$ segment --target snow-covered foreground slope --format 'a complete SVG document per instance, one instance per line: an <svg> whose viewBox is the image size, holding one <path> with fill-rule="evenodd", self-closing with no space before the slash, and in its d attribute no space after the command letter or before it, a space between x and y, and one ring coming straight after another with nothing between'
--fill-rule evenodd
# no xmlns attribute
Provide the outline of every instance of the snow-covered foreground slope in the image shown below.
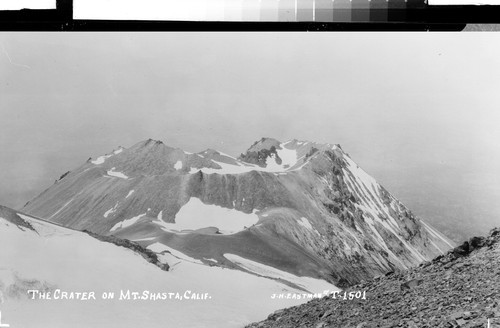
<svg viewBox="0 0 500 328"><path fill-rule="evenodd" d="M289 293L303 293L278 282L239 271L207 266L178 259L173 267L167 272L146 261L138 254L126 248L100 241L84 233L61 227L20 214L15 221L0 215L0 281L2 321L13 327L172 327L241 327L248 323L265 318L267 314L278 309L304 302L306 300L286 299L271 299L272 294ZM96 299L80 300L30 300L28 289L40 289L61 297L57 290L68 292L94 292ZM134 292L167 293L167 299L153 300L120 300L120 292ZM115 292L115 298L111 300L100 299L103 292ZM19 224L19 217L25 223L25 227ZM183 300L175 299L177 293ZM189 299L194 296L199 299Z"/></svg>

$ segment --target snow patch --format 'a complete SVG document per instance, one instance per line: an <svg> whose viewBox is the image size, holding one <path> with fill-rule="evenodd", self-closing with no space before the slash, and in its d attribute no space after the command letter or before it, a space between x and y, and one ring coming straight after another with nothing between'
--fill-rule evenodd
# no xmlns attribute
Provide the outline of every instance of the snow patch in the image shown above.
<svg viewBox="0 0 500 328"><path fill-rule="evenodd" d="M278 172L282 171L282 166L276 162L276 156L273 152L269 157L266 158L266 162L265 171L272 172Z"/></svg>
<svg viewBox="0 0 500 328"><path fill-rule="evenodd" d="M222 207L215 205L210 205L204 204L199 198L191 197L189 201L180 209L175 218L175 223L167 223L162 220L159 214L158 220L153 222L160 225L170 232L179 232L185 230L195 230L203 228L212 227L217 227L222 234L233 234L253 225L258 221L258 217L255 213L247 214L237 210Z"/></svg>
<svg viewBox="0 0 500 328"><path fill-rule="evenodd" d="M300 225L306 228L307 229L312 231L313 229L313 228L309 220L303 217L299 220L296 221L300 224L298 225Z"/></svg>
<svg viewBox="0 0 500 328"><path fill-rule="evenodd" d="M177 170L183 169L182 168L183 164L182 161L178 161L174 164L174 168Z"/></svg>
<svg viewBox="0 0 500 328"><path fill-rule="evenodd" d="M114 231L118 229L122 229L130 226L134 224L140 219L145 216L146 216L146 213L144 213L130 219L122 220L124 221L119 222L113 226L110 230L110 231Z"/></svg>
<svg viewBox="0 0 500 328"><path fill-rule="evenodd" d="M111 154L107 154L102 156L100 156L96 159L91 161L91 163L96 164L94 165L99 165L104 163L107 158L109 158L114 155L121 153L124 149L123 147L119 147L118 149L113 151Z"/></svg>
<svg viewBox="0 0 500 328"><path fill-rule="evenodd" d="M289 143L291 141L280 144L281 149L277 149L276 151L282 162L280 165L276 161L276 156L273 152L266 160L266 166L262 167L241 161L231 156L218 151L220 155L233 159L236 164L228 164L213 160L211 161L213 162L221 167L220 169L210 168L205 167L201 168L190 168L189 174L193 174L201 171L206 174L239 174L254 171L277 173L298 170L308 162L304 163L299 167L295 167L298 162L297 151L294 149L289 149L284 146Z"/></svg>
<svg viewBox="0 0 500 328"><path fill-rule="evenodd" d="M297 151L294 149L287 149L284 143L279 146L283 149L277 149L278 156L281 158L282 162L281 166L284 168L290 168L296 164L297 162Z"/></svg>
<svg viewBox="0 0 500 328"><path fill-rule="evenodd" d="M125 198L127 198L133 194L134 192L134 190L133 190L129 191L129 192Z"/></svg>
<svg viewBox="0 0 500 328"><path fill-rule="evenodd" d="M105 155L101 156L96 159L90 162L96 165L103 164L107 158L111 157L114 154L109 154L111 155Z"/></svg>
<svg viewBox="0 0 500 328"><path fill-rule="evenodd" d="M150 245L147 248L151 250L156 253L162 253L166 251L170 253L175 257L186 261L198 264L203 264L203 262L194 258L190 257L185 254L166 245L158 242L155 243Z"/></svg>
<svg viewBox="0 0 500 328"><path fill-rule="evenodd" d="M228 154L224 153L220 151L216 151L222 156L224 156L232 159L239 162L240 161L236 160L238 159Z"/></svg>
<svg viewBox="0 0 500 328"><path fill-rule="evenodd" d="M117 208L118 204L117 202L114 207L105 212L103 216L106 218L111 214L115 212Z"/></svg>
<svg viewBox="0 0 500 328"><path fill-rule="evenodd" d="M266 265L229 253L225 253L223 256L244 269L248 271L265 277L276 279L282 279L290 282L312 293L321 293L326 290L333 291L340 291L340 289L324 280L308 277L300 277L273 267Z"/></svg>
<svg viewBox="0 0 500 328"><path fill-rule="evenodd" d="M132 241L136 242L141 241L148 241L156 239L156 237L145 237L147 238L133 239Z"/></svg>
<svg viewBox="0 0 500 328"><path fill-rule="evenodd" d="M219 174L239 174L249 172L253 170L258 170L259 166L243 163L236 165L225 163L214 160L212 162L220 166L220 169L203 167L204 168L191 168L189 173L191 174L196 173L201 170L203 173L210 174L218 173Z"/></svg>
<svg viewBox="0 0 500 328"><path fill-rule="evenodd" d="M114 167L110 169L112 170L108 170L107 173L110 176L116 177L124 179L128 179L128 176L127 176L121 172L114 171L115 169L115 167Z"/></svg>

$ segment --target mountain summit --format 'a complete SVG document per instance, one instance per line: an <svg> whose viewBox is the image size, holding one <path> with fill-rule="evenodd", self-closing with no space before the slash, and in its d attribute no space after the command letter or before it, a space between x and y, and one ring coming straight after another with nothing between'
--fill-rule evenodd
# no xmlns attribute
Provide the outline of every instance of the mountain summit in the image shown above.
<svg viewBox="0 0 500 328"><path fill-rule="evenodd" d="M212 149L193 154L150 139L138 143L127 149L121 147L108 154L92 159L64 175L52 186L24 206L23 211L71 228L128 239L154 250L174 249L180 255L206 265L231 268L282 281L307 291L313 291L321 281L341 287L388 272L411 267L445 252L453 246L447 238L416 216L362 169L337 145L294 140L283 142L270 138L262 138L237 158Z"/></svg>

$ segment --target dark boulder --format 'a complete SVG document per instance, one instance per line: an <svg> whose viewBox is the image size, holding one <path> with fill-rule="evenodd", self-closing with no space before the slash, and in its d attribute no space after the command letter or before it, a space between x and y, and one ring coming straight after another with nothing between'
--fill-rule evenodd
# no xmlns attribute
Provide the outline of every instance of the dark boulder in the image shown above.
<svg viewBox="0 0 500 328"><path fill-rule="evenodd" d="M473 237L469 239L469 246L470 250L483 247L485 244L485 238L483 237Z"/></svg>
<svg viewBox="0 0 500 328"><path fill-rule="evenodd" d="M465 256L470 253L469 241L465 241L462 245L458 246L457 247L453 249L453 254L457 256Z"/></svg>
<svg viewBox="0 0 500 328"><path fill-rule="evenodd" d="M424 280L422 279L417 278L413 279L401 284L401 287L400 285L401 290L410 289L414 288L418 286L424 282Z"/></svg>

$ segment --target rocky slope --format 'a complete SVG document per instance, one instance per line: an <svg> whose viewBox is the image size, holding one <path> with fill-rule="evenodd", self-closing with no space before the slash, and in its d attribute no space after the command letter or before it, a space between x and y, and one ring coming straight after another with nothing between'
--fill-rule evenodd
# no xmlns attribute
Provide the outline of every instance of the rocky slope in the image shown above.
<svg viewBox="0 0 500 328"><path fill-rule="evenodd" d="M364 171L337 145L291 140L283 143L272 138L262 138L238 158L210 149L195 154L152 140L143 141L127 149L121 147L106 155L88 161L81 166L63 175L56 183L26 205L23 211L75 229L132 240L148 248L161 244L205 264L241 270L274 279L283 279L284 275L325 280L336 286L345 286L390 271L412 267L446 251L453 246L448 239L421 220ZM291 285L308 290L304 284L300 286L288 280Z"/></svg>
<svg viewBox="0 0 500 328"><path fill-rule="evenodd" d="M343 293L315 299L303 305L278 311L269 316L267 320L247 326L252 328L289 327L337 327L341 328L398 327L438 327L489 328L500 327L500 228L492 229L489 237L475 237L445 254L437 257L431 261L422 263L419 267L387 274L349 288L346 292L357 291L366 291L366 298L343 299Z"/></svg>

